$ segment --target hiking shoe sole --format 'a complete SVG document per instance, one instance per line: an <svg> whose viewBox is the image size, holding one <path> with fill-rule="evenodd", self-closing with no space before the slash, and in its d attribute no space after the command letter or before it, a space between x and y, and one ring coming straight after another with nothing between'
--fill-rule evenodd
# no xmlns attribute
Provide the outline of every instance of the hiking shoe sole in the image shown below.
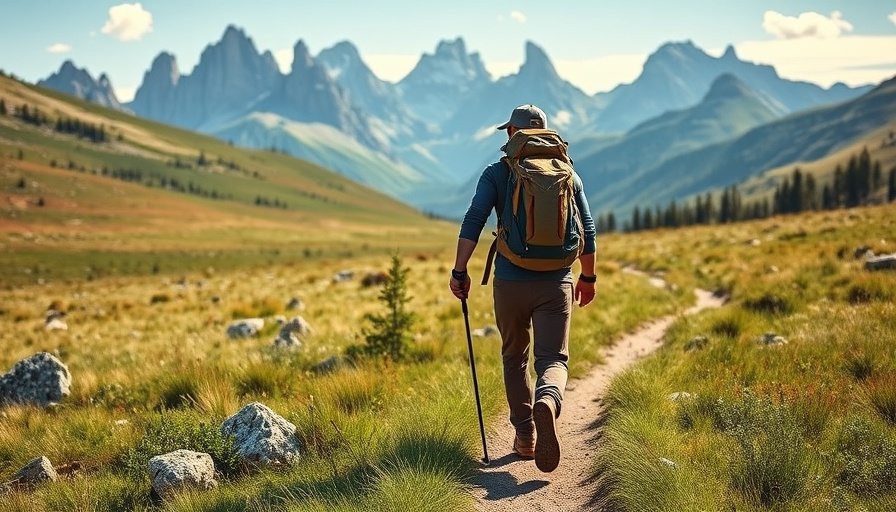
<svg viewBox="0 0 896 512"><path fill-rule="evenodd" d="M536 427L537 433L535 451L535 463L537 468L543 472L551 472L556 469L559 464L561 451L560 443L556 433L556 427L554 411L552 407L544 401L540 400L535 403L533 410L533 417Z"/></svg>

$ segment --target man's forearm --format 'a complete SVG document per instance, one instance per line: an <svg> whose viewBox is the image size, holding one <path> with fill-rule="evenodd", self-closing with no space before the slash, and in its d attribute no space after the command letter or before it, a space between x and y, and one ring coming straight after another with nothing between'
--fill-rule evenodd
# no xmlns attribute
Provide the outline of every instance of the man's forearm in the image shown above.
<svg viewBox="0 0 896 512"><path fill-rule="evenodd" d="M595 275L595 253L591 253L587 254L583 254L579 257L579 261L581 266L581 273L586 276L591 276Z"/></svg>
<svg viewBox="0 0 896 512"><path fill-rule="evenodd" d="M454 266L454 270L461 271L466 271L468 262L472 256L477 245L476 241L471 240L464 238L458 238L456 257Z"/></svg>

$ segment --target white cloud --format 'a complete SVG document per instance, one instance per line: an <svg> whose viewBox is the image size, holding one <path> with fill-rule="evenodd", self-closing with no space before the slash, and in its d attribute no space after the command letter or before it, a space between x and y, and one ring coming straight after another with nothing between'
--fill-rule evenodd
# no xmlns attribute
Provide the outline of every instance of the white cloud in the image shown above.
<svg viewBox="0 0 896 512"><path fill-rule="evenodd" d="M809 37L814 38L837 38L844 32L850 32L853 28L852 24L843 19L840 11L834 11L829 17L813 12L804 12L797 17L787 16L775 11L765 11L762 26L764 30L780 39L793 39Z"/></svg>
<svg viewBox="0 0 896 512"><path fill-rule="evenodd" d="M511 11L510 16L511 19L521 24L525 24L527 20L525 14L520 11Z"/></svg>
<svg viewBox="0 0 896 512"><path fill-rule="evenodd" d="M122 41L135 41L140 39L152 30L153 19L151 13L143 9L140 3L133 4L122 4L111 7L108 12L109 16L105 24L101 29L102 33L115 37Z"/></svg>
<svg viewBox="0 0 896 512"><path fill-rule="evenodd" d="M888 17L889 20L895 24L896 24L896 12L892 12Z"/></svg>
<svg viewBox="0 0 896 512"><path fill-rule="evenodd" d="M72 47L70 45L63 43L55 43L46 48L46 51L50 53L59 54L68 53L72 51Z"/></svg>
<svg viewBox="0 0 896 512"><path fill-rule="evenodd" d="M763 41L745 41L735 45L736 52L741 60L772 65L782 78L812 82L825 87L841 82L851 86L875 84L896 75L896 58L889 49L896 47L896 36L844 36L832 39L794 39Z"/></svg>

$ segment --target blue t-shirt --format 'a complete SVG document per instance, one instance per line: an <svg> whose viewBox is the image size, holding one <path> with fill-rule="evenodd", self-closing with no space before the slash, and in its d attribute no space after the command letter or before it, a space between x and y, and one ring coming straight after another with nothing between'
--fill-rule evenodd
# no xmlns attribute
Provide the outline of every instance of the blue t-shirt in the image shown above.
<svg viewBox="0 0 896 512"><path fill-rule="evenodd" d="M503 162L498 161L485 168L479 179L474 196L461 224L459 237L478 242L483 229L493 210L497 211L499 194L503 195L506 188L509 171ZM570 267L552 271L535 271L518 267L498 253L496 257L494 274L496 278L516 281L533 280L572 280ZM581 215L584 231L584 255L596 252L596 229L584 191L583 183L578 175L574 173L574 184L575 200Z"/></svg>

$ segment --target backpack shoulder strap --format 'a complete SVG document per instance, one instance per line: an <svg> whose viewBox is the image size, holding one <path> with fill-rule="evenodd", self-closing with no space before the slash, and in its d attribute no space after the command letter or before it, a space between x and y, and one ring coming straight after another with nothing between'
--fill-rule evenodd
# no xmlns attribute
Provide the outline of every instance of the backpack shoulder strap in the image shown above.
<svg viewBox="0 0 896 512"><path fill-rule="evenodd" d="M503 170L503 180L499 176L498 185L496 207L496 212L498 228L500 231L501 219L503 213L506 196L506 189L509 184L510 174L510 164L506 156L500 160L504 163ZM486 260L486 264L481 282L481 285L487 285L491 271L492 265L496 255L497 249L497 232L492 232L495 237L490 246Z"/></svg>

